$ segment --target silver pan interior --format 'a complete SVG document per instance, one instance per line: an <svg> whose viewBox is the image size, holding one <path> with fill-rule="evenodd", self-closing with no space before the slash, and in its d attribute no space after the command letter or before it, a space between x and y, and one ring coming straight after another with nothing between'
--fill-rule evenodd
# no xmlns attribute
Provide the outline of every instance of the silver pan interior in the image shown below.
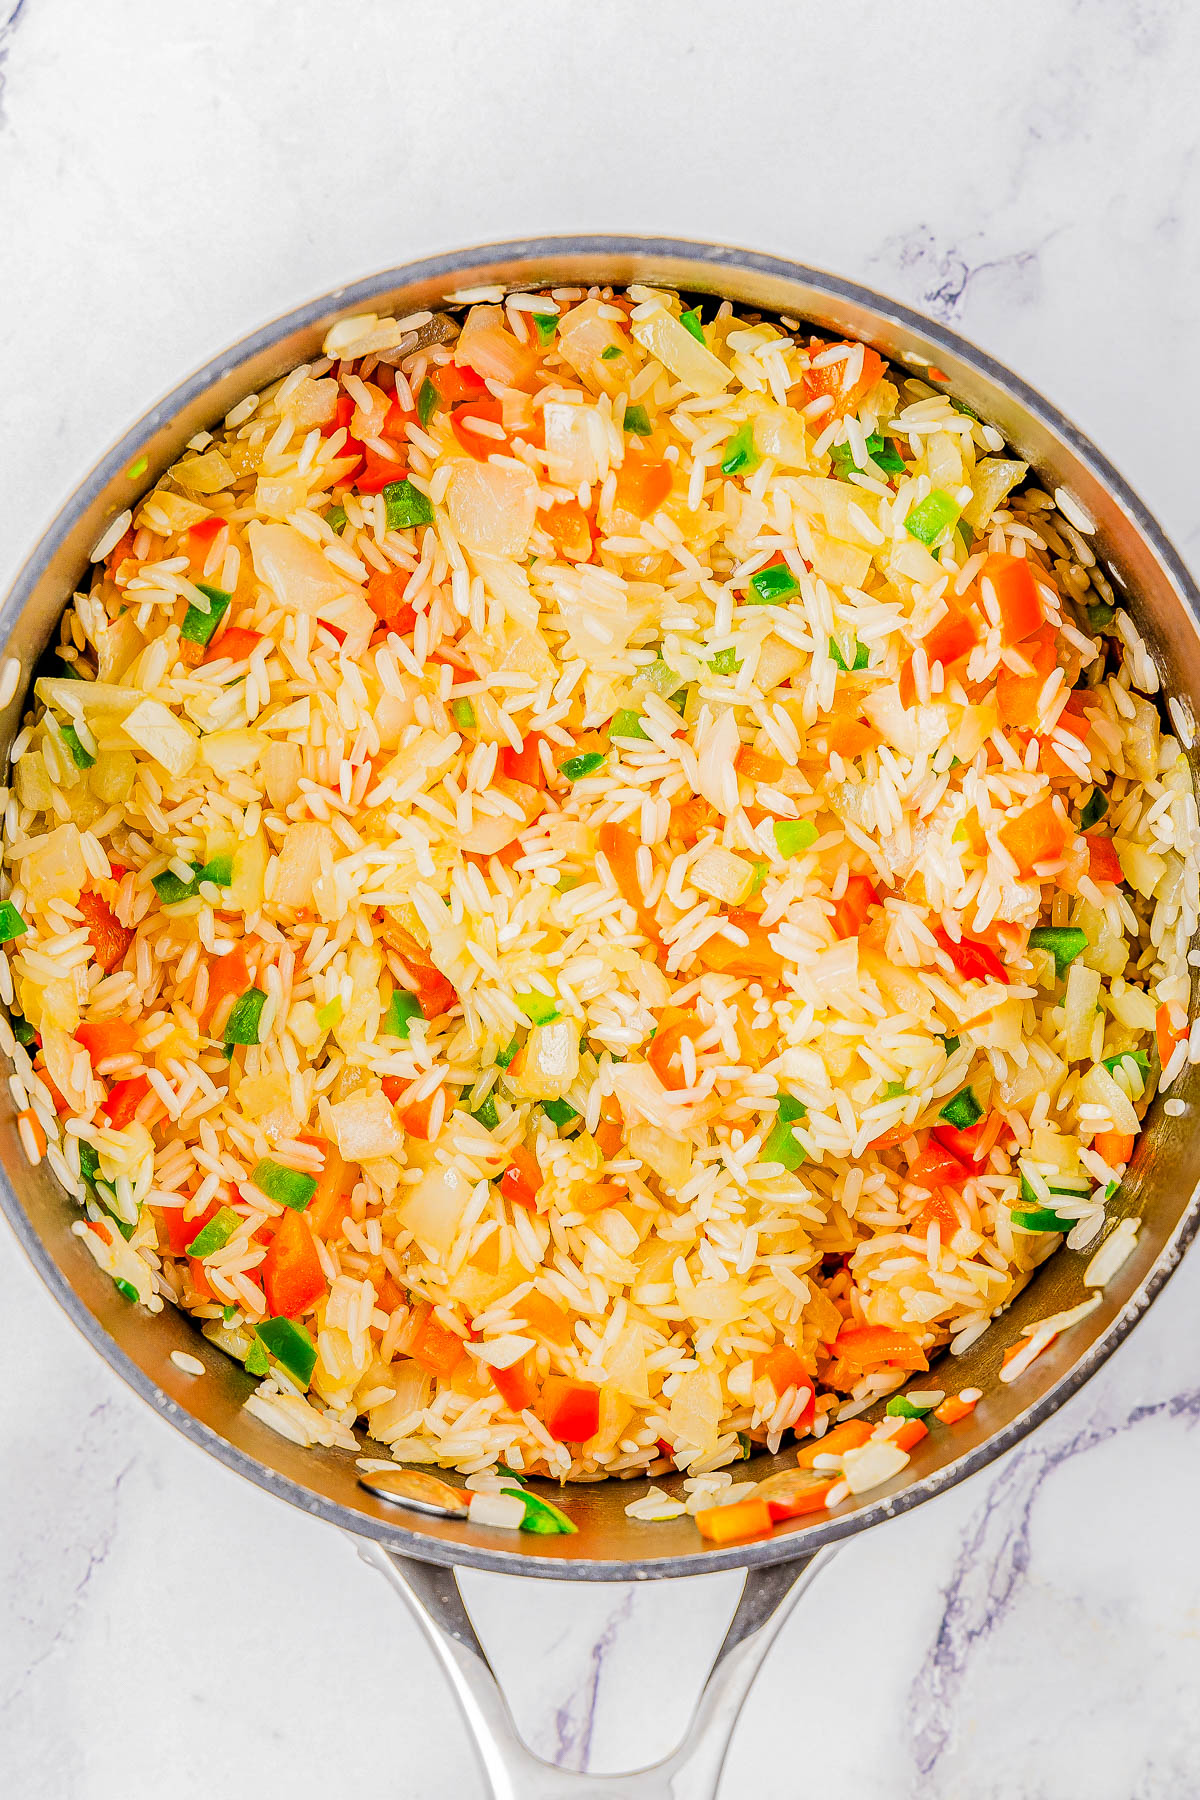
<svg viewBox="0 0 1200 1800"><path fill-rule="evenodd" d="M1115 1210L1144 1218L1137 1248L1092 1315L1063 1337L1012 1387L996 1383L1002 1355L1027 1322L1079 1302L1086 1255L1059 1251L970 1353L955 1363L950 1387L977 1385L986 1395L969 1421L926 1439L894 1482L806 1526L797 1524L753 1545L704 1551L690 1519L648 1525L628 1519L624 1509L646 1484L607 1482L571 1491L578 1536L520 1537L394 1510L359 1488L349 1453L294 1448L241 1409L254 1383L172 1308L154 1318L124 1300L67 1228L77 1214L44 1165L32 1171L22 1154L6 1085L0 1122L0 1199L22 1243L59 1302L110 1365L172 1424L240 1474L313 1514L424 1560L577 1579L669 1576L791 1559L917 1504L983 1466L1047 1416L1095 1370L1132 1326L1176 1265L1200 1218L1200 1136L1156 1103ZM1047 402L964 340L876 294L818 271L749 252L688 242L610 238L561 238L482 247L386 271L327 295L270 324L182 382L127 433L75 492L28 561L0 611L1 645L32 667L107 524L158 478L194 433L219 421L237 400L315 354L332 320L367 310L400 316L480 285L648 281L718 297L858 337L917 371L931 362L949 374L951 391L1000 429L1051 490L1063 486L1098 524L1094 546L1157 659L1166 691L1200 711L1200 595L1159 527L1101 454ZM184 1374L169 1360L176 1348L200 1357L209 1372L201 1380ZM1200 1069L1189 1069L1173 1091L1189 1103L1198 1097ZM749 1471L761 1477L792 1459L757 1456ZM3 727L6 752L21 712L14 705Z"/></svg>

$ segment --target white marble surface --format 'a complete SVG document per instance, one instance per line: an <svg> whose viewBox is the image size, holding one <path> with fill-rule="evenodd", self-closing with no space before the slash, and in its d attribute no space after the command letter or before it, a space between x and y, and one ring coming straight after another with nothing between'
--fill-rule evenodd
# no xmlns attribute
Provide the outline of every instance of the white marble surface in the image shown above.
<svg viewBox="0 0 1200 1800"><path fill-rule="evenodd" d="M1185 0L1056 0L718 5L709 0L542 0L538 6L365 0L210 0L202 9L138 0L0 0L0 459L0 580L106 442L177 376L259 321L345 278L434 249L545 230L616 229L725 238L838 269L928 308L1007 360L1079 420L1156 508L1185 553L1200 557L1193 433L1175 422L1193 387L1200 230L1197 187L1200 14ZM5 1237L0 1240L0 1345L13 1378L0 1387L0 1793L18 1800L196 1800L216 1794L373 1794L444 1800L482 1792L456 1713L417 1632L343 1539L244 1484L193 1449L131 1397L82 1344ZM1200 1260L1191 1259L1123 1351L1041 1434L982 1477L843 1551L787 1627L744 1713L721 1796L883 1800L1153 1800L1200 1792L1200 1542L1193 1523L1200 1462ZM682 1722L734 1590L723 1577L630 1592L469 1583L530 1742L548 1754L610 1768L660 1752Z"/></svg>

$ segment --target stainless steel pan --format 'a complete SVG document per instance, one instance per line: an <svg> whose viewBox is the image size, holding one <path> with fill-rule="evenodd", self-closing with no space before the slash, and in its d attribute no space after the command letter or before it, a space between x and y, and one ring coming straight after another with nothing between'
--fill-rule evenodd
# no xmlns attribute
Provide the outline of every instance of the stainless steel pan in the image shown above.
<svg viewBox="0 0 1200 1800"><path fill-rule="evenodd" d="M396 1510L362 1490L350 1454L293 1447L241 1409L253 1382L172 1309L154 1318L124 1301L68 1228L76 1214L45 1166L31 1170L22 1153L6 1087L0 1124L0 1199L19 1239L51 1290L94 1347L137 1392L187 1436L249 1480L355 1536L362 1554L385 1570L417 1615L456 1688L494 1796L507 1800L623 1794L689 1800L713 1795L738 1709L766 1649L806 1581L837 1543L925 1500L986 1465L1048 1416L1094 1372L1141 1315L1174 1268L1200 1220L1200 1136L1155 1105L1117 1209L1144 1218L1138 1246L1092 1315L1065 1335L1012 1387L996 1384L1002 1354L1027 1322L1083 1299L1082 1256L1061 1250L956 1368L956 1385L978 1385L985 1396L969 1421L923 1441L901 1477L810 1525L799 1524L751 1545L705 1550L688 1519L652 1525L631 1521L623 1510L642 1486L609 1482L571 1492L578 1536L519 1537ZM1000 429L1052 491L1062 486L1097 524L1094 546L1189 718L1200 705L1200 595L1162 531L1111 465L1060 413L1006 370L949 331L868 290L815 270L751 252L671 240L560 238L481 247L395 268L326 295L256 332L186 380L137 423L78 488L33 553L0 610L0 649L33 666L106 525L155 481L194 433L217 422L237 400L315 354L332 320L363 311L402 315L480 286L648 281L733 301L863 339L916 373L933 363L948 375L952 392ZM522 1746L458 1595L454 1565L542 1577L621 1581L744 1568L747 1584L683 1747L656 1767L613 1779L568 1774L541 1763ZM204 1360L207 1378L184 1376L169 1359L178 1348ZM0 723L0 748L6 752L21 718L18 700ZM1189 1068L1173 1091L1191 1105L1200 1086L1200 1072ZM756 1458L754 1474L765 1475L791 1460Z"/></svg>

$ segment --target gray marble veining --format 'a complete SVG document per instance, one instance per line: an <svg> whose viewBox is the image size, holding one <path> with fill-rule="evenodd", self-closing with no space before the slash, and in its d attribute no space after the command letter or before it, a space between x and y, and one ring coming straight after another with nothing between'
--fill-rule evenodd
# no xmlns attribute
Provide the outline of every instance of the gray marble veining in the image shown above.
<svg viewBox="0 0 1200 1800"><path fill-rule="evenodd" d="M550 0L533 13L425 0L215 0L185 13L154 0L0 0L0 431L7 501L0 517L0 579L92 459L157 392L254 323L349 275L451 244L557 229L639 230L728 239L838 269L928 309L1012 364L1078 420L1133 481L1187 553L1200 554L1200 506L1187 416L1197 327L1200 14L1183 0L1041 0L886 8L866 0L770 1L736 15L713 0L604 0L588 9ZM408 1800L468 1800L480 1786L450 1701L413 1627L339 1537L235 1480L144 1410L89 1353L6 1242L0 1242L0 1647L0 1793L24 1800L209 1800L214 1793L394 1792ZM1176 1800L1200 1792L1200 1545L1193 1525L1200 1459L1200 1262L1194 1256L1102 1374L1032 1441L974 1481L846 1548L803 1599L749 1700L721 1792L764 1800ZM467 1594L530 1743L567 1766L615 1767L658 1755L678 1736L735 1597L736 1578L584 1592L477 1576Z"/></svg>

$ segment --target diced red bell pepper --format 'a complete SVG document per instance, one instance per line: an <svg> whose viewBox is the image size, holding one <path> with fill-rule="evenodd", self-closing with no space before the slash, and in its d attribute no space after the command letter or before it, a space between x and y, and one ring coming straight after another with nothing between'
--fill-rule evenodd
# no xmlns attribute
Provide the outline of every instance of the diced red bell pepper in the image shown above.
<svg viewBox="0 0 1200 1800"><path fill-rule="evenodd" d="M951 604L949 611L922 641L930 668L937 661L946 669L970 651L978 641L978 630L975 622L968 613Z"/></svg>
<svg viewBox="0 0 1200 1800"><path fill-rule="evenodd" d="M411 1346L411 1355L440 1377L447 1377L453 1373L464 1353L464 1340L448 1328L435 1321L430 1313L418 1327Z"/></svg>
<svg viewBox="0 0 1200 1800"><path fill-rule="evenodd" d="M501 1177L499 1184L501 1195L511 1203L532 1211L536 1210L538 1194L543 1184L543 1176L536 1159L528 1150L519 1145L509 1152L510 1160Z"/></svg>
<svg viewBox="0 0 1200 1800"><path fill-rule="evenodd" d="M202 569L207 560L215 539L223 532L228 532L228 521L216 515L212 515L186 530L182 535L180 547L194 569Z"/></svg>
<svg viewBox="0 0 1200 1800"><path fill-rule="evenodd" d="M939 1224L943 1241L948 1241L959 1228L960 1222L953 1202L951 1190L946 1186L932 1193L912 1222L913 1228L923 1235L933 1223Z"/></svg>
<svg viewBox="0 0 1200 1800"><path fill-rule="evenodd" d="M107 1097L100 1105L113 1129L120 1129L129 1124L139 1104L151 1090L148 1078L144 1073L129 1080L114 1083Z"/></svg>
<svg viewBox="0 0 1200 1800"><path fill-rule="evenodd" d="M621 897L635 910L642 933L653 942L658 942L658 930L652 909L645 902L637 869L637 853L640 840L627 827L610 822L601 825L598 837L598 850L604 855ZM678 1047L677 1042L670 1047L672 1051Z"/></svg>
<svg viewBox="0 0 1200 1800"><path fill-rule="evenodd" d="M920 1186L935 1190L943 1184L960 1187L970 1178L971 1169L948 1149L939 1144L931 1142L910 1164L907 1178Z"/></svg>
<svg viewBox="0 0 1200 1800"><path fill-rule="evenodd" d="M383 439L401 446L405 444L408 425L419 422L417 412L403 409L393 394L383 420L379 435Z"/></svg>
<svg viewBox="0 0 1200 1800"><path fill-rule="evenodd" d="M992 552L985 559L982 578L990 582L995 595L1002 622L1002 641L1007 646L1015 645L1030 636L1045 623L1045 612L1028 558Z"/></svg>
<svg viewBox="0 0 1200 1800"><path fill-rule="evenodd" d="M126 1021L119 1019L107 1019L99 1021L85 1021L76 1029L75 1038L87 1051L94 1068L107 1058L132 1052L136 1048L137 1036L135 1027Z"/></svg>
<svg viewBox="0 0 1200 1800"><path fill-rule="evenodd" d="M537 1392L536 1380L529 1355L518 1362L504 1369L492 1367L491 1372L492 1380L507 1407L515 1413L519 1413L533 1406Z"/></svg>
<svg viewBox="0 0 1200 1800"><path fill-rule="evenodd" d="M202 1212L185 1219L184 1209L179 1207L163 1208L157 1215L161 1228L165 1232L169 1249L176 1256L182 1256L201 1231L216 1215L220 1209L221 1202L214 1199Z"/></svg>
<svg viewBox="0 0 1200 1800"><path fill-rule="evenodd" d="M442 1089L438 1087L429 1094L404 1106L399 1113L400 1122L409 1136L430 1142L435 1134L435 1119L445 1119L445 1109Z"/></svg>
<svg viewBox="0 0 1200 1800"><path fill-rule="evenodd" d="M1123 879L1123 873L1117 853L1111 839L1095 833L1084 833L1084 840L1087 846L1089 862L1088 873L1093 881L1104 883L1120 883Z"/></svg>
<svg viewBox="0 0 1200 1800"><path fill-rule="evenodd" d="M1033 665L1033 675L1018 675L1004 666L998 672L995 691L998 716L1001 724L1021 728L1034 729L1038 722L1038 703L1042 688L1056 665L1055 645L1047 632L1021 643L1021 654Z"/></svg>
<svg viewBox="0 0 1200 1800"><path fill-rule="evenodd" d="M327 1292L327 1284L313 1232L305 1215L288 1207L279 1219L261 1267L263 1288L273 1316L292 1317L304 1312Z"/></svg>
<svg viewBox="0 0 1200 1800"><path fill-rule="evenodd" d="M956 942L940 927L934 929L933 935L938 945L947 955L959 973L967 980L981 980L996 979L1007 985L1009 978L1003 963L997 954L986 944L965 937Z"/></svg>
<svg viewBox="0 0 1200 1800"><path fill-rule="evenodd" d="M489 392L484 381L471 366L448 363L430 371L429 378L443 405L450 407L485 396Z"/></svg>
<svg viewBox="0 0 1200 1800"><path fill-rule="evenodd" d="M938 1125L933 1128L933 1137L955 1158L965 1165L971 1165L982 1161L977 1149L987 1121L981 1119L971 1126L964 1129L946 1125Z"/></svg>
<svg viewBox="0 0 1200 1800"><path fill-rule="evenodd" d="M841 898L834 904L833 927L835 935L842 940L858 935L871 908L879 903L879 891L875 884L864 874L850 874Z"/></svg>
<svg viewBox="0 0 1200 1800"><path fill-rule="evenodd" d="M813 344L811 354L821 357L828 349L849 348L850 353L848 357L810 368L804 372L801 381L805 405L827 394L833 404L819 416L824 423L857 411L863 399L882 377L884 370L882 358L872 349L862 345L863 354L860 375L852 380L850 374L858 345L829 345L818 342Z"/></svg>
<svg viewBox="0 0 1200 1800"><path fill-rule="evenodd" d="M600 1389L593 1384L567 1377L551 1376L543 1383L543 1407L544 1421L552 1436L564 1442L581 1443L594 1436L599 1428Z"/></svg>
<svg viewBox="0 0 1200 1800"><path fill-rule="evenodd" d="M352 459L356 465L365 455L364 445L350 435L350 426L358 404L343 389L338 395L334 420L323 431L323 435L331 435L339 429L345 429L347 435L338 459ZM352 468L343 472L339 479L343 481L351 478L354 472Z"/></svg>
<svg viewBox="0 0 1200 1800"><path fill-rule="evenodd" d="M506 745L500 751L498 760L500 772L504 778L520 782L527 786L544 789L546 779L539 748L544 740L539 733L533 732L525 736L520 751Z"/></svg>
<svg viewBox="0 0 1200 1800"><path fill-rule="evenodd" d="M402 569L376 570L372 569L368 577L366 596L368 603L380 621L389 630L405 635L413 630L416 620L415 610L405 601L404 596L411 577L410 572Z"/></svg>
<svg viewBox="0 0 1200 1800"><path fill-rule="evenodd" d="M459 443L476 460L486 460L493 452L506 450L508 443L507 436L497 437L489 432L476 430L476 420L503 428L503 408L501 400L488 396L457 408L451 415L451 427Z"/></svg>
<svg viewBox="0 0 1200 1800"><path fill-rule="evenodd" d="M204 1010L205 1018L211 1030L218 1031L223 1027L229 1009L225 1003L241 995L252 985L244 944L239 944L225 955L209 958L208 992Z"/></svg>
<svg viewBox="0 0 1200 1800"><path fill-rule="evenodd" d="M246 661L262 639L262 634L244 627L232 626L226 628L207 648L202 659L205 663L227 658L234 662Z"/></svg>
<svg viewBox="0 0 1200 1800"><path fill-rule="evenodd" d="M364 466L354 479L354 485L360 493L371 495L382 492L385 487L404 480L408 473L407 463L399 452L393 457L383 457L371 447L365 447L363 453Z"/></svg>
<svg viewBox="0 0 1200 1800"><path fill-rule="evenodd" d="M122 962L133 940L134 933L119 923L113 910L99 894L89 889L80 894L77 904L86 924L96 963L107 975Z"/></svg>

